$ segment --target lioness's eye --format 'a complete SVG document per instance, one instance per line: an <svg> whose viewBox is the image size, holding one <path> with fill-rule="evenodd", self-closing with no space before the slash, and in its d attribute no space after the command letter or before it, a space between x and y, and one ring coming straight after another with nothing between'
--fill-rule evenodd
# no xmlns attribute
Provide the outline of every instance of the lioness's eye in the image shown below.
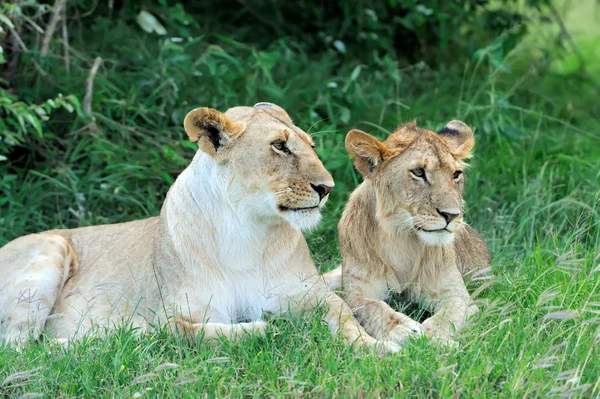
<svg viewBox="0 0 600 399"><path fill-rule="evenodd" d="M411 170L411 173L416 177L424 179L425 177L425 170L422 168L419 168Z"/></svg>
<svg viewBox="0 0 600 399"><path fill-rule="evenodd" d="M460 179L460 177L463 172L459 170L457 170L456 172L455 170L454 176L453 176L456 181L459 177Z"/></svg>
<svg viewBox="0 0 600 399"><path fill-rule="evenodd" d="M282 140L278 140L271 143L273 149L277 152L288 154L290 154L290 152L285 143L286 142L280 141Z"/></svg>

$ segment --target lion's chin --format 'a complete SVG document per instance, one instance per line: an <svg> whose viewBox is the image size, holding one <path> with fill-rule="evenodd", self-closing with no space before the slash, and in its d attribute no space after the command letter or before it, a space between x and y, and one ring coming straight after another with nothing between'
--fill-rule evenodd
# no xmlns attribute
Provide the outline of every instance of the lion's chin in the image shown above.
<svg viewBox="0 0 600 399"><path fill-rule="evenodd" d="M321 220L322 216L320 212L320 208L316 207L314 208L305 209L299 210L288 210L281 212L280 210L281 215L290 225L303 231L314 229L318 225Z"/></svg>
<svg viewBox="0 0 600 399"><path fill-rule="evenodd" d="M439 231L431 232L419 230L417 231L417 235L424 244L430 246L441 246L451 244L454 240L454 234L444 229Z"/></svg>

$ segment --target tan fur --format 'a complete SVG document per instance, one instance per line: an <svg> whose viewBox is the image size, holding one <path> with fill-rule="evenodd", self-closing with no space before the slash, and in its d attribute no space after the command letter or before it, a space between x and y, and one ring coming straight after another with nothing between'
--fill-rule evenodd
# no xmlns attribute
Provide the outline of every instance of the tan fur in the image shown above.
<svg viewBox="0 0 600 399"><path fill-rule="evenodd" d="M333 331L341 331L348 342L373 347L378 342L365 333L341 298L329 291L310 258L309 249L300 229L310 229L320 221L320 210L333 186L333 180L313 150L310 136L293 124L287 113L275 104L261 103L253 107L235 107L224 113L208 108L197 108L187 115L184 126L189 138L200 146L197 154L170 189L159 216L134 222L47 232L18 238L0 249L0 340L25 342L43 333L60 341L92 332L98 334L119 325L127 324L145 330L165 323L193 336L201 332L207 337L225 336L234 339L244 332L262 333L266 325L261 318L263 312L300 312L320 304L328 306L325 320ZM382 342L379 350L398 350L398 345Z"/></svg>
<svg viewBox="0 0 600 399"><path fill-rule="evenodd" d="M462 195L464 176L454 174L465 166L463 159L470 156L474 142L471 129L462 122L452 121L438 134L428 130L418 128L415 122L400 126L384 143L363 132L352 130L346 137L346 147L366 180L352 193L338 227L340 247L343 257L342 266L324 275L331 288L342 284L345 299L368 333L379 339L388 339L401 344L407 337L424 333L448 342L461 327L468 316L477 309L472 304L461 274L490 263L489 251L480 236L471 228L463 223L463 204ZM423 303L436 313L421 324L394 310L385 302L390 292L402 293Z"/></svg>

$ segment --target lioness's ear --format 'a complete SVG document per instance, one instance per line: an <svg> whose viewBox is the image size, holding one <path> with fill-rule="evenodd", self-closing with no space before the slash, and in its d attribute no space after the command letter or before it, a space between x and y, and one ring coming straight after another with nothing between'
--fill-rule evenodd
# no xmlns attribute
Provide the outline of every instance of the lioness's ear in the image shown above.
<svg viewBox="0 0 600 399"><path fill-rule="evenodd" d="M190 140L198 144L199 148L210 155L214 156L229 143L244 132L246 127L244 122L233 122L226 116L222 113L214 109L203 107L190 111L185 118L184 123L184 128Z"/></svg>
<svg viewBox="0 0 600 399"><path fill-rule="evenodd" d="M453 120L437 132L437 133L443 137L453 155L458 158L468 158L472 156L471 151L474 145L474 139L472 129L461 121Z"/></svg>
<svg viewBox="0 0 600 399"><path fill-rule="evenodd" d="M354 158L357 169L365 176L369 176L374 174L384 161L389 152L389 150L386 145L367 133L354 129L349 132L346 137L345 142L346 147L351 157Z"/></svg>

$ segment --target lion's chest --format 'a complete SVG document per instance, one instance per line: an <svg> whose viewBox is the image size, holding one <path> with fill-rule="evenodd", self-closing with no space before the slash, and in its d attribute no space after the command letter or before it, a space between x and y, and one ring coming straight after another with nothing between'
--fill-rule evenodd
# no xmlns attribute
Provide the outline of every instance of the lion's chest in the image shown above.
<svg viewBox="0 0 600 399"><path fill-rule="evenodd" d="M423 294L424 287L430 287L439 279L440 271L447 264L447 260L450 256L445 253L443 249L435 247L417 247L415 248L396 248L387 252L387 258L390 265L393 265L388 272L387 279L388 285L391 290L396 292L405 294L414 299L420 298Z"/></svg>
<svg viewBox="0 0 600 399"><path fill-rule="evenodd" d="M413 250L409 247L393 246L386 246L381 255L390 267L387 272L386 278L389 288L393 291L400 293L409 293L418 287L419 274L418 271L421 267L422 260L419 253Z"/></svg>
<svg viewBox="0 0 600 399"><path fill-rule="evenodd" d="M392 291L412 296L418 296L421 290L421 285L426 283L429 273L427 272L430 266L425 260L421 252L409 247L394 246L388 246L382 253L383 257L387 262L390 267L387 272L386 278L388 287Z"/></svg>

